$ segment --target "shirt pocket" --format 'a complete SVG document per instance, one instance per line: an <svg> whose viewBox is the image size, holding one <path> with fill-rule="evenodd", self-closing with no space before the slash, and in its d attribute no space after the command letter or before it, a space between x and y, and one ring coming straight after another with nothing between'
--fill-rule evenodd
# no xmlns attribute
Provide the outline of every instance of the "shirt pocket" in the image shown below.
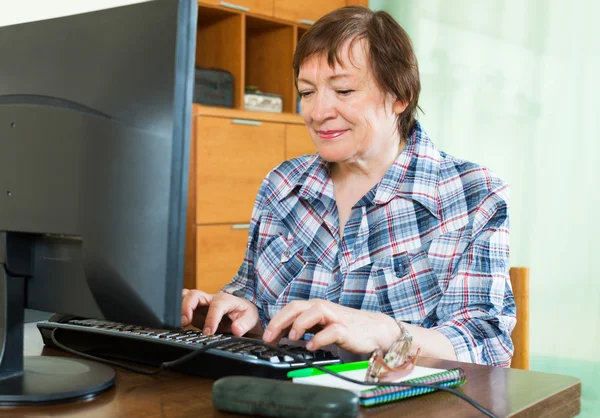
<svg viewBox="0 0 600 418"><path fill-rule="evenodd" d="M373 275L375 289L381 312L392 316L396 319L419 325L435 310L442 296L442 292L436 275L430 264L427 252L423 252L396 254L378 262L378 266Z"/></svg>
<svg viewBox="0 0 600 418"><path fill-rule="evenodd" d="M292 239L287 239L280 235L273 239L266 245L258 256L255 266L255 271L257 279L257 296L262 302L268 305L275 305L281 298L293 281L296 278L301 274L307 264L304 255L304 246L299 242Z"/></svg>

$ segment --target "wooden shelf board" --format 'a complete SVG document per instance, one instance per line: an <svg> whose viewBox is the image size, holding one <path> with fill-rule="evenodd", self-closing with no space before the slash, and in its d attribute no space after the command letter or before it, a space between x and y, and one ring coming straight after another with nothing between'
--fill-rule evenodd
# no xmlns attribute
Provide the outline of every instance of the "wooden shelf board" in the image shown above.
<svg viewBox="0 0 600 418"><path fill-rule="evenodd" d="M218 107L214 107L197 104L193 104L193 116L209 116L253 120L269 122L287 123L304 125L304 121L300 115L291 113L275 113L250 111L235 109Z"/></svg>
<svg viewBox="0 0 600 418"><path fill-rule="evenodd" d="M259 13L247 12L241 10L237 10L223 6L215 5L217 4L204 3L200 0L198 0L199 9L203 9L203 12L208 12L212 16L218 16L220 11L223 14L242 14L248 17L257 19L266 22L282 26L298 26L307 29L312 25L310 25L278 18ZM205 9L213 9L211 10L207 10Z"/></svg>

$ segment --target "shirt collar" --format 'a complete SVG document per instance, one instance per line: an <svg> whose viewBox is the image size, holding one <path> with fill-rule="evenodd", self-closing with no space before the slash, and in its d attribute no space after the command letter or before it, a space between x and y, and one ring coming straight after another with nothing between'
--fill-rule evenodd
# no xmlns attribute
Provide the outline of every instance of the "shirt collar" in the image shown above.
<svg viewBox="0 0 600 418"><path fill-rule="evenodd" d="M399 196L417 201L436 217L440 219L439 206L438 187L441 156L419 123L415 121L415 125L404 149L386 173L381 181L362 198L359 204L370 202L377 204L385 204L395 197ZM304 170L296 170L292 178L279 190L278 199L283 199L297 187L299 197L307 200L329 198L334 199L333 186L329 174L329 163L324 160L316 153L303 163Z"/></svg>
<svg viewBox="0 0 600 418"><path fill-rule="evenodd" d="M299 197L307 200L316 199L321 199L324 197L334 198L333 185L329 173L329 163L321 158L318 154L314 154L308 162L308 166L306 170L295 185L299 186L298 195Z"/></svg>
<svg viewBox="0 0 600 418"><path fill-rule="evenodd" d="M404 149L386 173L384 177L377 186L373 202L377 204L387 204L394 196L399 196L414 200L424 206L430 213L440 220L438 187L439 181L441 156L421 126L419 122L415 122L412 132Z"/></svg>

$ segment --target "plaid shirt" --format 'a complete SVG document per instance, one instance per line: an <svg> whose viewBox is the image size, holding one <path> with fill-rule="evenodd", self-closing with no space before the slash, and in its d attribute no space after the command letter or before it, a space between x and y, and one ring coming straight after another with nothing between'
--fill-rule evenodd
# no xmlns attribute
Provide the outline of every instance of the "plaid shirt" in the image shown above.
<svg viewBox="0 0 600 418"><path fill-rule="evenodd" d="M486 168L454 158L436 149L417 122L407 145L380 182L352 207L341 241L333 186L327 163L316 154L286 161L270 172L261 185L253 211L245 259L237 275L223 290L245 298L257 305L263 326L290 301L320 298L353 308L384 313L404 322L438 330L450 340L460 361L509 367L513 349L510 334L516 322L514 300L509 280L508 186Z"/></svg>

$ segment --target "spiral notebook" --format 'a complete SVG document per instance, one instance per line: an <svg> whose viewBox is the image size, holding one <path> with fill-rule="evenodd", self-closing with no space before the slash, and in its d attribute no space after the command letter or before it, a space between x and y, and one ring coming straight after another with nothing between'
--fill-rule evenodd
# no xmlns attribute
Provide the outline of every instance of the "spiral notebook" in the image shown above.
<svg viewBox="0 0 600 418"><path fill-rule="evenodd" d="M361 405L366 407L373 406L432 392L438 389L431 388L393 387L360 385L345 381L331 375L318 373L320 374L293 378L294 383L334 387L353 391L359 395ZM466 382L465 372L459 368L447 370L416 366L412 373L396 382L406 381L412 383L433 384L445 387L458 387ZM364 361L353 367L348 364L347 371L335 370L343 375L358 380L364 380L366 371Z"/></svg>

